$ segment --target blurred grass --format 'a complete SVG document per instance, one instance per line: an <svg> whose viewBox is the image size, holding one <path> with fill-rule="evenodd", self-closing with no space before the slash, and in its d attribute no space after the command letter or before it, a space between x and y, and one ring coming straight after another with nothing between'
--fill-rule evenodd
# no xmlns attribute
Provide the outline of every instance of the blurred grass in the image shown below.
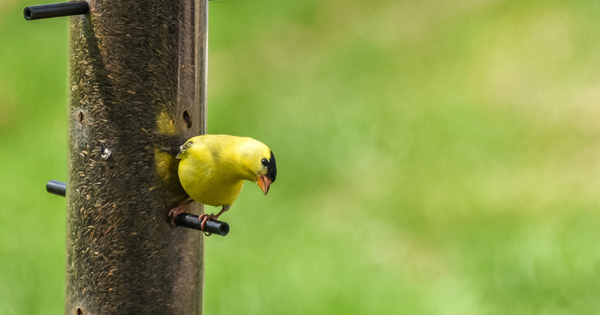
<svg viewBox="0 0 600 315"><path fill-rule="evenodd" d="M595 292L600 288L599 214L600 162L599 123L600 76L599 5L592 1L401 1L311 0L290 2L261 0L257 1L216 1L210 3L209 132L251 136L266 142L276 153L281 174L266 199L250 184L225 219L234 227L229 237L207 239L205 313L209 314L591 314L600 312ZM64 262L64 199L49 196L43 189L46 179L65 179L67 21L61 19L24 23L20 10L33 2L5 0L0 4L0 194L0 314L50 314L63 312ZM27 225L18 225L16 218L26 218Z"/></svg>

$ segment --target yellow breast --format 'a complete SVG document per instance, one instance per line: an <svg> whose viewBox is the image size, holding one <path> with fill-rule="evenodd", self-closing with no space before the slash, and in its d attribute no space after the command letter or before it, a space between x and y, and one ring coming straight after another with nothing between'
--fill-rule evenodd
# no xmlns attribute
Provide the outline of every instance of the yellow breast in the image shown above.
<svg viewBox="0 0 600 315"><path fill-rule="evenodd" d="M203 204L213 206L232 205L242 191L243 185L243 180L248 177L240 168L237 156L231 156L235 152L228 147L235 145L230 143L234 137L209 135L204 135L190 139L193 143L180 154L180 162L178 170L180 181L184 189L192 199Z"/></svg>
<svg viewBox="0 0 600 315"><path fill-rule="evenodd" d="M179 173L180 180L184 189L190 196L194 200L203 204L214 206L231 205L237 198L241 192L243 187L243 180L238 180L219 176L218 165L210 163L198 163L191 159L185 159L180 162Z"/></svg>

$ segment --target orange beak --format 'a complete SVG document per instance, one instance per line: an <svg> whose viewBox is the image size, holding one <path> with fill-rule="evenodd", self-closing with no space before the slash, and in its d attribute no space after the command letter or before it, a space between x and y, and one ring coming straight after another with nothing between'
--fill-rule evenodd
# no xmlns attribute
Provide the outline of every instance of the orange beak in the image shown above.
<svg viewBox="0 0 600 315"><path fill-rule="evenodd" d="M264 193L266 196L268 192L272 181L271 179L265 176L258 176L257 180L258 184Z"/></svg>

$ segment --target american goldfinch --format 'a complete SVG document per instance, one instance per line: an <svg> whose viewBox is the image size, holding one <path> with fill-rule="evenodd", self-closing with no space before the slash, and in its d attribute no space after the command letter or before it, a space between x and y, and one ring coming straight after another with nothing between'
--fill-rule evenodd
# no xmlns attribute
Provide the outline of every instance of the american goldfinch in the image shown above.
<svg viewBox="0 0 600 315"><path fill-rule="evenodd" d="M180 160L178 168L179 180L183 188L192 200L186 201L168 213L172 220L180 213L185 211L189 203L193 200L206 205L222 207L218 214L201 214L197 220L202 220L201 226L204 230L205 223L210 219L218 219L220 215L229 209L242 191L244 180L257 182L265 195L268 193L271 184L275 181L277 174L276 161L272 152L265 144L252 138L223 135L201 135L189 139L180 147L180 151L176 158Z"/></svg>

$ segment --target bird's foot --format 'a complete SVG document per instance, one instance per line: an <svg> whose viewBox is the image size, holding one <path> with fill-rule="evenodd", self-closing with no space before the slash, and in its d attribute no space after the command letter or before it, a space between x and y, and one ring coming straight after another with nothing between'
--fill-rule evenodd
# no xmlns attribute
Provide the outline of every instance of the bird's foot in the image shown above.
<svg viewBox="0 0 600 315"><path fill-rule="evenodd" d="M211 233L204 232L204 229L207 221L211 219L213 220L217 220L218 219L220 214L216 215L213 213L209 214L203 214L199 215L198 220L198 221L202 221L201 224L201 229L205 234L207 236L209 236L213 234Z"/></svg>
<svg viewBox="0 0 600 315"><path fill-rule="evenodd" d="M179 214L184 213L187 209L189 203L184 203L186 204L182 204L174 208L169 211L170 222L172 227L175 227L175 220Z"/></svg>

